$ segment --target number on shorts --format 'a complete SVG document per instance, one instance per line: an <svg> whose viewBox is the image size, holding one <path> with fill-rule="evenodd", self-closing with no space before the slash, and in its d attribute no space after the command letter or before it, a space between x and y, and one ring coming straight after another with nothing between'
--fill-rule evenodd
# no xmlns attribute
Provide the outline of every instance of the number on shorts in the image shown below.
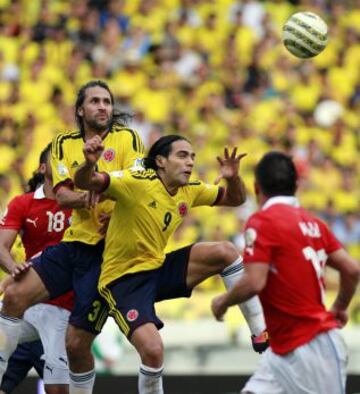
<svg viewBox="0 0 360 394"><path fill-rule="evenodd" d="M166 231L171 222L172 218L172 216L170 212L166 212L166 213L163 220L165 225L162 230L163 232Z"/></svg>
<svg viewBox="0 0 360 394"><path fill-rule="evenodd" d="M307 245L302 251L304 256L306 260L310 261L316 273L319 282L321 294L321 298L324 305L325 296L324 277L324 269L327 258L327 255L324 249L321 249L317 251L311 247Z"/></svg>
<svg viewBox="0 0 360 394"><path fill-rule="evenodd" d="M65 222L65 216L64 212L60 211L54 213L50 211L47 211L46 213L48 217L48 232L60 232L64 230Z"/></svg>
<svg viewBox="0 0 360 394"><path fill-rule="evenodd" d="M93 310L88 315L88 319L91 323L92 322L96 321L100 312L101 308L101 302L97 300L93 302L92 307L93 305Z"/></svg>

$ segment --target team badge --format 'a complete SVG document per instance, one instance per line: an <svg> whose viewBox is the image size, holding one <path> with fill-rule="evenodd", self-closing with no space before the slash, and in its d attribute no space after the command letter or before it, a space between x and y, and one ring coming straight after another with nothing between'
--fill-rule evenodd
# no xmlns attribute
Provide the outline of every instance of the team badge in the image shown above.
<svg viewBox="0 0 360 394"><path fill-rule="evenodd" d="M248 228L245 232L245 250L251 255L255 254L254 253L254 244L257 237L257 233L255 229L251 228Z"/></svg>
<svg viewBox="0 0 360 394"><path fill-rule="evenodd" d="M59 175L63 177L63 176L67 176L69 173L69 172L67 168L64 164L60 163L57 166L57 170Z"/></svg>
<svg viewBox="0 0 360 394"><path fill-rule="evenodd" d="M112 149L108 149L103 152L103 157L106 162L112 162L110 161L114 160L115 156L115 151Z"/></svg>
<svg viewBox="0 0 360 394"><path fill-rule="evenodd" d="M132 309L127 312L126 317L129 322L133 322L134 321L138 318L139 314L137 310L136 309Z"/></svg>
<svg viewBox="0 0 360 394"><path fill-rule="evenodd" d="M186 203L182 202L183 203L180 203L178 207L178 211L180 215L181 217L182 215L182 217L186 215L188 211L188 207Z"/></svg>

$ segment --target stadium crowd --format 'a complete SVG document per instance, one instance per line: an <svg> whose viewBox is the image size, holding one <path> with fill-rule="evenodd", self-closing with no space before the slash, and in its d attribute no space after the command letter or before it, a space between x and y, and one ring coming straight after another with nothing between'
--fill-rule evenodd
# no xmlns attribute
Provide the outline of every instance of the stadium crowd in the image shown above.
<svg viewBox="0 0 360 394"><path fill-rule="evenodd" d="M119 108L134 115L129 125L140 133L148 147L163 134L178 133L190 139L196 145L198 176L211 183L217 176L216 159L223 146L238 146L241 152L249 153L242 163L241 171L249 193L248 203L236 210L223 208L213 211L209 208L200 208L189 216L168 247L173 249L201 239L215 240L232 239L240 248L244 245L241 233L244 222L255 209L255 201L252 195L252 170L255 163L267 150L275 148L293 154L301 179L299 196L303 206L321 215L354 257L360 258L360 164L358 157L360 142L360 1L330 1L182 0L0 0L0 210L4 210L8 201L21 192L36 166L40 152L58 131L76 127L72 107L77 89L90 79L105 79L114 92ZM286 19L297 10L310 10L322 16L329 25L329 43L324 52L312 60L302 61L287 53L281 42L281 28Z"/></svg>

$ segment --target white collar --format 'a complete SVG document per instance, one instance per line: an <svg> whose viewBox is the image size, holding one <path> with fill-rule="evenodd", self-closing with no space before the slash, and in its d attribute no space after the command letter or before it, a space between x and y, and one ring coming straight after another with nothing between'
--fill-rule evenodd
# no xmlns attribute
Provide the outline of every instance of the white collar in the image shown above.
<svg viewBox="0 0 360 394"><path fill-rule="evenodd" d="M289 205L294 207L298 207L300 206L299 202L297 198L293 196L276 196L268 199L262 207L261 209L264 210L275 204L282 204Z"/></svg>
<svg viewBox="0 0 360 394"><path fill-rule="evenodd" d="M35 190L33 198L36 199L42 199L46 198L44 191L44 185L39 186L36 190Z"/></svg>

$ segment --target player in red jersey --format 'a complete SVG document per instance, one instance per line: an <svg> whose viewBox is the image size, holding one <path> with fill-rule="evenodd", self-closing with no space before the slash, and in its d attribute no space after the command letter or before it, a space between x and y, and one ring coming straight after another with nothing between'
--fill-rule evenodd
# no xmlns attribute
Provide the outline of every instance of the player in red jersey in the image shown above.
<svg viewBox="0 0 360 394"><path fill-rule="evenodd" d="M25 250L27 261L47 247L57 244L61 241L64 231L68 227L71 211L70 209L61 209L57 203L52 188L52 176L49 161L50 144L41 154L39 169L29 182L30 192L16 197L10 202L6 211L0 222L0 266L17 280L21 279L22 274L26 271L27 263L17 265L11 256L10 251L18 234L20 234ZM43 343L45 363L43 373L46 392L50 394L68 394L68 370L65 346L65 332L69 315L73 305L73 291L45 304L40 304L30 308L25 312L22 339L31 339L34 335L40 337ZM22 381L32 364L36 364L37 358L34 353L39 354L39 346L28 344L17 350L10 361L1 386L3 392L9 393Z"/></svg>
<svg viewBox="0 0 360 394"><path fill-rule="evenodd" d="M212 305L213 313L218 320L222 320L224 314L229 306L245 301L255 294L259 294L264 310L265 318L270 338L270 347L265 353L256 372L243 389L242 393L293 394L301 393L336 394L345 393L347 353L345 347L337 328L344 326L348 320L347 309L359 281L360 269L358 263L345 251L324 223L301 207L295 197L297 178L296 170L292 159L280 152L270 152L261 159L255 170L255 190L261 209L248 220L245 233L246 245L244 256L245 273L232 290L214 299ZM327 311L323 302L324 281L323 272L326 264L339 271L340 284L337 297L331 309Z"/></svg>

